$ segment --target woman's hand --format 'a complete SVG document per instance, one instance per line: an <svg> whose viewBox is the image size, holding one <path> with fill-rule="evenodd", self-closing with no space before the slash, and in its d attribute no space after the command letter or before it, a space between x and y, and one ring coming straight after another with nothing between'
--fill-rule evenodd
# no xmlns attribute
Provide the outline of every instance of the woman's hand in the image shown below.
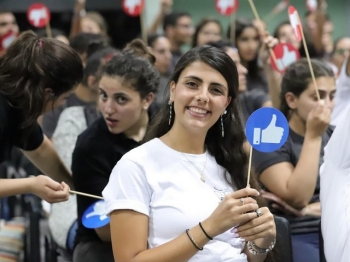
<svg viewBox="0 0 350 262"><path fill-rule="evenodd" d="M234 237L241 238L246 241L250 241L258 239L264 239L264 243L266 243L267 248L271 242L276 238L276 226L274 221L274 217L270 211L267 207L263 207L258 209L262 212L260 216L257 215L257 212L251 212L254 214L254 218L246 223L235 228L230 231L234 233ZM262 246L265 248L265 245Z"/></svg>
<svg viewBox="0 0 350 262"><path fill-rule="evenodd" d="M67 201L69 197L69 192L70 188L69 187L66 183L62 182L61 184L53 180L47 176L42 175L38 175L40 176L32 177L32 180L30 184L30 192L38 196L46 201L50 203L54 203L58 202Z"/></svg>
<svg viewBox="0 0 350 262"><path fill-rule="evenodd" d="M320 100L313 110L308 114L306 126L306 133L305 137L310 137L312 138L321 137L329 126L331 117L331 109L326 105L324 100Z"/></svg>
<svg viewBox="0 0 350 262"><path fill-rule="evenodd" d="M272 201L271 205L273 208L281 210L284 213L289 215L293 215L299 217L303 216L304 215L302 211L303 210L299 210L293 207L287 203L279 197L272 193L261 190L260 192L262 197L268 200Z"/></svg>
<svg viewBox="0 0 350 262"><path fill-rule="evenodd" d="M259 208L255 199L248 196L257 196L260 194L257 190L249 188L245 188L229 194L225 196L225 197L219 205L210 216L209 218L202 222L202 224L208 234L213 237L225 232L231 228L247 222L256 217L256 212L251 212ZM244 203L240 200L244 198Z"/></svg>
<svg viewBox="0 0 350 262"><path fill-rule="evenodd" d="M264 36L262 38L262 45L259 54L259 56L264 65L268 63L270 55L270 52L273 52L272 49L273 48L279 43L278 39L268 34L270 33L266 32ZM271 49L271 51L268 50Z"/></svg>

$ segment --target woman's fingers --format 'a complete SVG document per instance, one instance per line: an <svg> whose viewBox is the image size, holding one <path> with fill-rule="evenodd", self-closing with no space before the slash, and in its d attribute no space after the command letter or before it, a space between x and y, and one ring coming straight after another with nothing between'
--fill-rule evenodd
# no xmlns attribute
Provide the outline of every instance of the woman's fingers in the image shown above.
<svg viewBox="0 0 350 262"><path fill-rule="evenodd" d="M269 234L273 234L274 231L275 233L275 224L273 215L270 212L268 208L264 207L265 208L260 208L262 215L258 218L256 212L251 213L255 215L251 220L246 223L239 226L235 229L232 230L233 233L238 234L234 236L237 237L243 238L247 241L265 237Z"/></svg>

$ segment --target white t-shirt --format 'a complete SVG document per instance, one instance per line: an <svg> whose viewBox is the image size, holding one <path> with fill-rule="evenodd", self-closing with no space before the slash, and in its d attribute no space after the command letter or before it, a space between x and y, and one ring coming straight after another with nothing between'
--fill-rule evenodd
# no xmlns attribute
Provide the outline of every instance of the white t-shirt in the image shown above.
<svg viewBox="0 0 350 262"><path fill-rule="evenodd" d="M149 229L148 244L150 249L168 242L174 239L210 216L225 195L233 191L231 186L226 182L224 176L225 172L224 168L217 164L214 157L207 153L199 155L185 154L186 157L180 152L174 150L164 144L161 140L156 138L130 151L122 157L113 170L108 184L102 193L106 203L106 210L108 214L115 210L122 209L130 209L149 216ZM242 251L244 244L239 243L238 239L232 237L232 233L227 231L204 246L204 250L198 252L188 261L193 262L247 262L247 257ZM204 175L206 179L205 183L201 182L200 175L206 161Z"/></svg>
<svg viewBox="0 0 350 262"><path fill-rule="evenodd" d="M325 148L325 153L324 162L321 168L320 175L321 179L320 194L322 217L321 221L324 244L325 255L328 262L350 262L350 123L349 119L350 115L350 107L343 115L334 131L330 140Z"/></svg>
<svg viewBox="0 0 350 262"><path fill-rule="evenodd" d="M347 66L347 61L346 59L341 69L339 77L337 80L337 90L335 96L335 101L334 108L332 112L331 123L332 125L337 126L338 123L342 115L350 106L350 78L347 74L346 70Z"/></svg>

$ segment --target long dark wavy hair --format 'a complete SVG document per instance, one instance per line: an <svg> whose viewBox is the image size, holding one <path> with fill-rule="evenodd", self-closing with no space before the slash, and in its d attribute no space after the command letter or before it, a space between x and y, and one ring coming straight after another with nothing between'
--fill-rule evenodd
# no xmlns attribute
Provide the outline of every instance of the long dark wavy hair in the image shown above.
<svg viewBox="0 0 350 262"><path fill-rule="evenodd" d="M11 106L19 110L21 114L21 128L32 125L43 112L44 107L48 101L57 99L60 95L73 89L81 80L83 76L83 68L81 60L76 52L69 46L53 38L40 38L30 31L21 34L0 56L0 93L7 101ZM52 97L47 98L46 88L52 89Z"/></svg>
<svg viewBox="0 0 350 262"><path fill-rule="evenodd" d="M168 86L173 81L177 83L182 72L193 63L199 61L207 64L222 74L228 84L228 96L232 97L231 101L226 109L228 113L223 116L223 122L225 133L224 137L221 136L220 119L209 129L205 141L206 146L210 154L214 156L218 164L225 168L232 178L227 180L231 183L234 188L243 188L246 186L247 164L247 155L243 148L243 144L245 140L245 136L238 111L238 75L236 66L230 57L224 52L217 48L206 45L198 47L192 49L182 56L176 66L173 75L171 76ZM165 135L172 127L176 116L173 108L172 111L173 118L169 126L170 107L165 102L163 107L158 114L149 128L144 141Z"/></svg>

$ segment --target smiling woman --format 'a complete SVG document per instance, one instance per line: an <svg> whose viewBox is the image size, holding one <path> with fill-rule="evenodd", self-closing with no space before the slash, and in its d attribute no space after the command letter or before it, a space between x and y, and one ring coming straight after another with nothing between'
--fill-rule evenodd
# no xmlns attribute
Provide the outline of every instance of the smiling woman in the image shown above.
<svg viewBox="0 0 350 262"><path fill-rule="evenodd" d="M259 207L255 199L259 194L257 189L245 188L247 168L247 157L243 149L243 144L245 138L237 108L238 84L237 69L233 61L224 51L208 46L203 46L190 50L179 61L171 78L169 102L164 104L163 110L158 114L147 135L148 142L125 154L113 169L109 182L103 193L107 211L111 217L111 234L115 261L167 261L171 262L198 261L204 262L221 261L243 262L248 260L254 262L265 261L266 253L272 249L276 233L273 217L267 208ZM245 245L246 240L249 247L256 246L250 252ZM261 255L255 257L256 251Z"/></svg>

